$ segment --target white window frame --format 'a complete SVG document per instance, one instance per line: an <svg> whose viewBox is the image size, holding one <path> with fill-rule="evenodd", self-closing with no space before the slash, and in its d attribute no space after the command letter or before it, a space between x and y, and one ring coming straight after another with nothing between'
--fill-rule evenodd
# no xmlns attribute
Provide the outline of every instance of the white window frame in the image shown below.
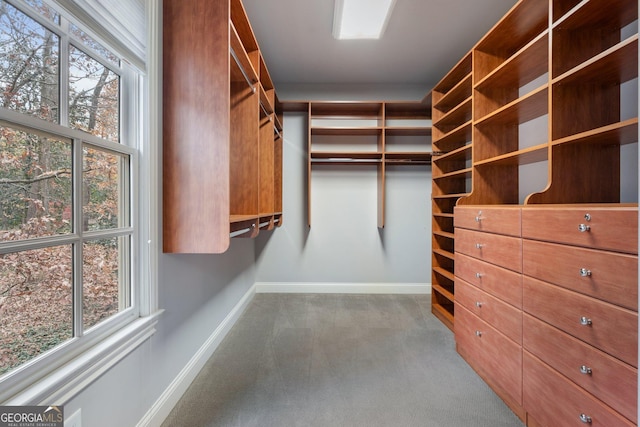
<svg viewBox="0 0 640 427"><path fill-rule="evenodd" d="M121 69L121 91L120 140L117 150L130 156L129 166L131 185L130 203L131 212L130 225L132 229L131 249L131 306L86 331L82 336L73 338L8 373L0 383L0 405L63 405L96 379L154 334L160 313L157 299L158 215L158 149L160 115L159 98L159 62L153 62L148 76L144 66L146 59L140 56L140 49L130 50L125 48L131 40L123 40L122 34L131 34L127 31L113 32L121 24L111 16L87 17L96 14L96 9L85 10L87 1L71 2L67 0L42 0L112 51L121 55L125 60ZM112 144L83 132L13 111L0 108L0 120L72 139L81 153L81 140L105 149L113 148ZM148 45L149 59L157 60L160 53L158 20L160 7L156 1L151 1L146 14L147 39L139 42ZM24 11L31 7L22 0L5 0ZM33 241L13 244L11 250L33 246ZM99 22L105 22L104 26L95 26ZM61 95L61 103L67 98Z"/></svg>

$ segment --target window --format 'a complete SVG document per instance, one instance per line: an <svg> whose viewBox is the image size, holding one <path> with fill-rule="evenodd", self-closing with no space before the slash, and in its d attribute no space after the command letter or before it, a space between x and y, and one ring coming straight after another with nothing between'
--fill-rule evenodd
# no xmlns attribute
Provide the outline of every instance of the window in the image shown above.
<svg viewBox="0 0 640 427"><path fill-rule="evenodd" d="M59 366L97 337L105 336L138 318L140 289L132 260L140 239L135 220L137 204L134 200L137 176L139 83L141 73L61 8L46 0L0 0L0 381L6 382L24 371L43 372L42 368Z"/></svg>

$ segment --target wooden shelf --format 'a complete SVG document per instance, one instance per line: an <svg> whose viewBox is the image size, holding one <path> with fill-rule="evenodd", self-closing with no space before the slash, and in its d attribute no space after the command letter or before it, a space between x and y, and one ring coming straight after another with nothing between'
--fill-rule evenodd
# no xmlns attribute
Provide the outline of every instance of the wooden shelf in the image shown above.
<svg viewBox="0 0 640 427"><path fill-rule="evenodd" d="M461 124L449 132L444 132L443 134L433 141L434 145L441 151L447 152L463 146L469 143L472 139L472 122L469 120Z"/></svg>
<svg viewBox="0 0 640 427"><path fill-rule="evenodd" d="M488 126L501 126L513 124L520 124L548 113L548 85L546 84L537 89L519 98L491 113L477 120L475 126L479 127Z"/></svg>
<svg viewBox="0 0 640 427"><path fill-rule="evenodd" d="M458 170L434 177L432 178L435 180L439 180L455 178L470 178L471 176L472 169L470 168L465 168L467 169L462 169Z"/></svg>
<svg viewBox="0 0 640 427"><path fill-rule="evenodd" d="M311 226L311 174L312 166L323 165L341 165L345 166L366 165L377 165L378 200L377 198L378 227L383 228L385 222L386 172L388 168L393 167L421 165L431 165L431 137L432 133L430 96L426 96L422 102L392 101L368 102L354 102L310 101L293 103L290 108L300 111L308 111L309 136L308 145L308 160L307 201L308 225ZM327 140L326 136L334 137Z"/></svg>
<svg viewBox="0 0 640 427"><path fill-rule="evenodd" d="M454 260L455 254L451 252L440 249L434 249L434 253L440 256L442 256L451 260Z"/></svg>
<svg viewBox="0 0 640 427"><path fill-rule="evenodd" d="M476 162L474 165L475 167L492 166L519 166L548 160L548 144L544 143L536 146L516 151Z"/></svg>
<svg viewBox="0 0 640 427"><path fill-rule="evenodd" d="M454 234L453 232L439 231L437 230L432 233L435 235L443 237L450 239L454 239Z"/></svg>
<svg viewBox="0 0 640 427"><path fill-rule="evenodd" d="M433 156L433 162L444 162L456 160L465 159L471 155L472 146L473 145L469 144L456 149L446 153L435 156Z"/></svg>
<svg viewBox="0 0 640 427"><path fill-rule="evenodd" d="M452 130L457 128L459 124L471 120L471 113L472 103L470 98L469 98L447 113L434 123L433 126L441 130Z"/></svg>
<svg viewBox="0 0 640 427"><path fill-rule="evenodd" d="M433 270L434 272L443 276L452 282L454 282L455 278L454 274L451 272L447 270L437 267L436 266ZM451 296L450 300L453 300L453 293L448 294Z"/></svg>
<svg viewBox="0 0 640 427"><path fill-rule="evenodd" d="M456 107L461 104L469 98L471 94L472 84L472 77L470 73L466 77L461 80L458 84L453 87L445 94L441 98L433 107L445 114L452 110Z"/></svg>
<svg viewBox="0 0 640 427"><path fill-rule="evenodd" d="M352 136L363 135L380 135L382 131L382 127L341 127L336 126L332 127L311 127L311 135L330 135L334 136L341 135L348 135Z"/></svg>
<svg viewBox="0 0 640 427"><path fill-rule="evenodd" d="M552 145L575 144L588 144L611 145L624 145L637 142L638 138L638 117L621 122L616 123L565 137L552 141Z"/></svg>

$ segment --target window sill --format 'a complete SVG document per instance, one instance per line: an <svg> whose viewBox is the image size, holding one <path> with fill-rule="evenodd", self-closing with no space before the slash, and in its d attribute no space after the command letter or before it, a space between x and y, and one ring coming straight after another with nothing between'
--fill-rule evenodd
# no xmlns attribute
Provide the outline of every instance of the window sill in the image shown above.
<svg viewBox="0 0 640 427"><path fill-rule="evenodd" d="M18 406L25 405L63 405L124 358L155 333L155 327L163 311L158 311L150 315L136 320L103 340L49 375L27 387L2 404L4 405ZM28 378L24 378L24 383L28 383Z"/></svg>

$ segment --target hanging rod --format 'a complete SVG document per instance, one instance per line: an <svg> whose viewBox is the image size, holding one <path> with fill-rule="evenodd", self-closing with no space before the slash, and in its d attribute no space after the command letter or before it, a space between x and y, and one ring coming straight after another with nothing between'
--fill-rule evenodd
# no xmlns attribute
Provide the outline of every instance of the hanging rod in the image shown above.
<svg viewBox="0 0 640 427"><path fill-rule="evenodd" d="M249 87L252 89L253 93L257 92L256 91L256 88L246 72L234 50L231 46L230 48L230 54L238 66Z"/></svg>

